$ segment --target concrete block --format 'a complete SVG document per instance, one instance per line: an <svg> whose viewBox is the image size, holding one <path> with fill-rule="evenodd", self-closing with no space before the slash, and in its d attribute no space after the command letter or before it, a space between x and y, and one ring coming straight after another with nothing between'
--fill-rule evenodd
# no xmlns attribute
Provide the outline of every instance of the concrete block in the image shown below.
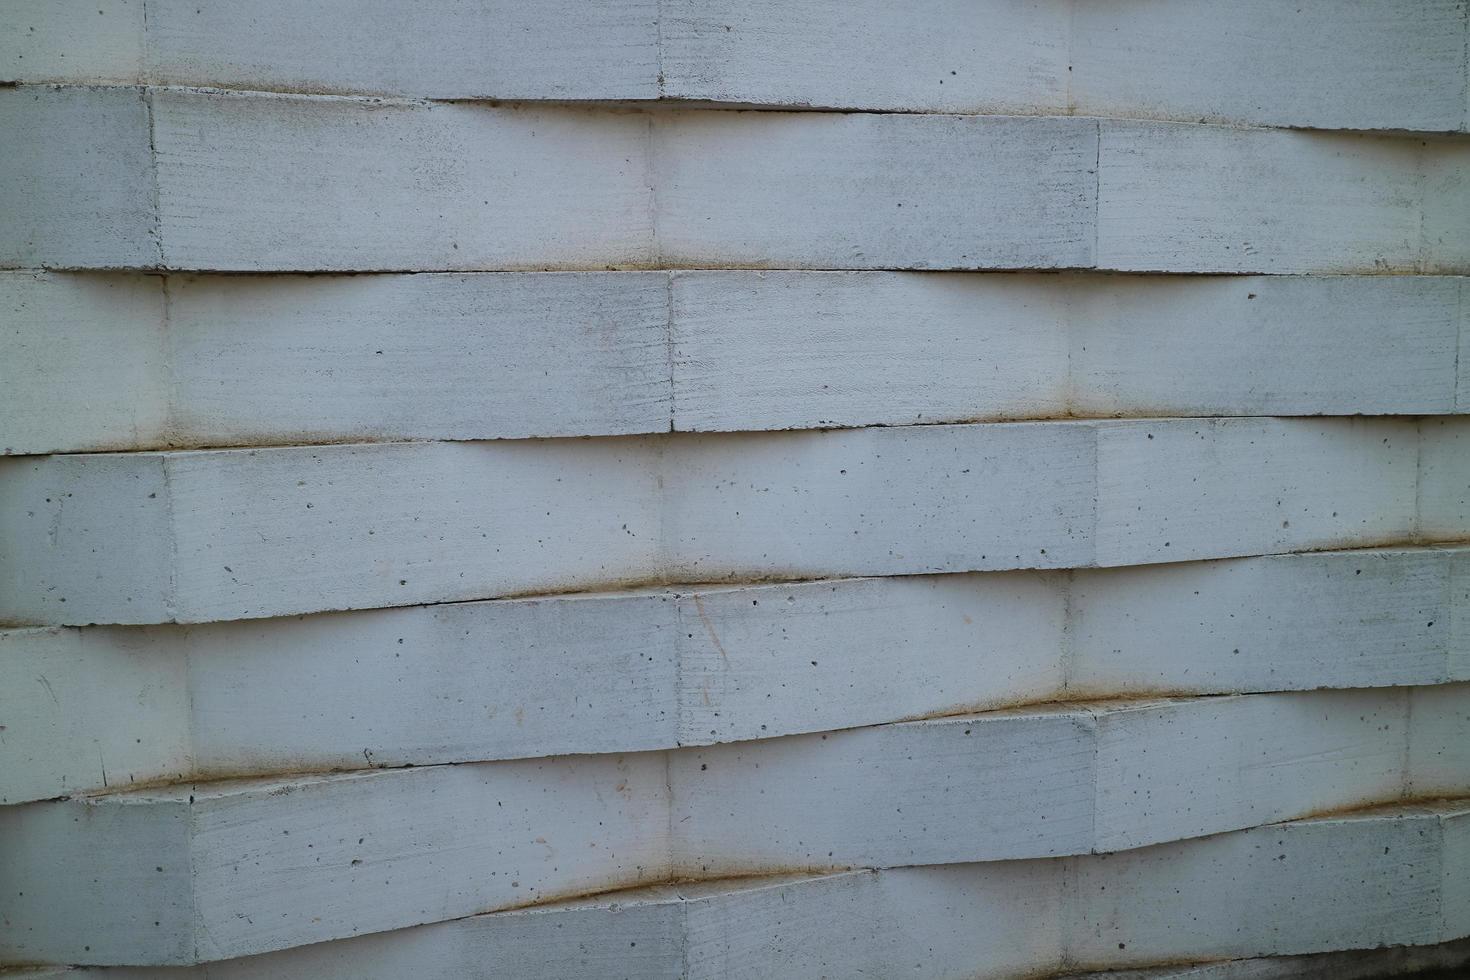
<svg viewBox="0 0 1470 980"><path fill-rule="evenodd" d="M1410 695L1410 714L1412 730L1409 783L1409 793L1420 798L1453 795L1455 786L1464 783L1470 775L1470 683L1431 685L1413 689Z"/></svg>
<svg viewBox="0 0 1470 980"><path fill-rule="evenodd" d="M161 277L126 274L63 275L46 273L0 272L0 310L5 318L0 330L0 454L159 446L166 438L170 396L164 291Z"/></svg>
<svg viewBox="0 0 1470 980"><path fill-rule="evenodd" d="M1410 691L1403 690L1325 691L1164 702L1097 713L1095 851L1112 852L1173 839L1200 836L1228 828L1253 826L1397 798L1406 783L1406 753L1420 727L1409 718ZM1470 769L1459 782L1470 787Z"/></svg>
<svg viewBox="0 0 1470 980"><path fill-rule="evenodd" d="M1415 534L1417 427L1411 420L1208 419L1191 422L1106 422L1097 424L1097 564L1122 565L1403 542ZM1164 462L1170 459L1190 459L1184 466Z"/></svg>
<svg viewBox="0 0 1470 980"><path fill-rule="evenodd" d="M1441 928L1440 867L1445 854L1442 822L1457 812L1453 807L1438 809L1412 807L1309 820L1075 861L1069 906L1074 916L1070 961L1095 969L1169 962L1434 943L1447 939Z"/></svg>
<svg viewBox="0 0 1470 980"><path fill-rule="evenodd" d="M0 267L166 268L211 271L450 271L668 266L839 269L1058 269L1227 273L1464 272L1470 262L1466 144L1458 140L1254 130L1194 124L1037 117L683 110L654 112L161 89L22 88L3 92L4 110L20 129L48 135L16 142L0 192L22 218L0 243Z"/></svg>
<svg viewBox="0 0 1470 980"><path fill-rule="evenodd" d="M871 0L848 3L817 0L789 3L761 0L751 3L666 0L660 5L664 97L779 106L964 113L1060 113L1066 111L1071 3L1054 0L1025 4L931 0L918 7L901 8Z"/></svg>
<svg viewBox="0 0 1470 980"><path fill-rule="evenodd" d="M1068 408L1068 307L1071 277L1016 275L952 275L873 272L686 272L672 274L672 346L676 430L713 431L946 422L986 418L1035 418L1065 415Z"/></svg>
<svg viewBox="0 0 1470 980"><path fill-rule="evenodd" d="M1451 613L1450 568L1467 550L1389 549L1077 572L920 576L503 600L190 626L53 628L0 631L0 714L8 719L0 754L0 802L12 803L146 783L275 771L353 769L586 753L626 752L759 739L976 711L1059 698L1208 694L1443 684L1466 676L1448 661L1466 646ZM1414 749L1428 759L1457 757L1450 728ZM1459 689L1418 687L1422 699Z"/></svg>
<svg viewBox="0 0 1470 980"><path fill-rule="evenodd" d="M461 439L605 435L668 431L671 415L666 335L666 276L655 273L506 274L357 277L169 277L168 356L172 380L169 436L175 444L215 445L427 438Z"/></svg>
<svg viewBox="0 0 1470 980"><path fill-rule="evenodd" d="M7 6L7 29L0 38L0 82L74 82L136 84L143 81L145 57L145 0L12 0Z"/></svg>
<svg viewBox="0 0 1470 980"><path fill-rule="evenodd" d="M656 195L659 258L666 264L826 268L1065 268L1093 266L1097 149L1097 126L1088 120L907 115L693 112L655 121Z"/></svg>
<svg viewBox="0 0 1470 980"><path fill-rule="evenodd" d="M1409 734L1405 691L1320 692L1028 708L751 743L678 750L669 756L676 872L692 876L802 868L939 864L1115 851L1306 816L1313 813L1401 799L1406 781Z"/></svg>
<svg viewBox="0 0 1470 980"><path fill-rule="evenodd" d="M1084 853L1092 849L1095 734L1090 711L1064 708L1031 708L734 745L684 749L669 755L669 777L675 833L673 863L677 874L694 877L799 869L932 864Z"/></svg>
<svg viewBox="0 0 1470 980"><path fill-rule="evenodd" d="M1266 689L1352 688L1396 684L1435 684L1465 677L1453 662L1467 641L1452 612L1459 602L1453 583L1456 563L1470 557L1461 549L1402 549L1390 548L1302 554L1074 572L1068 594L1068 693L1074 697L1180 692L1221 693Z"/></svg>
<svg viewBox="0 0 1470 980"><path fill-rule="evenodd" d="M1395 976L1417 976L1420 972L1461 968L1470 961L1470 942L1458 940L1430 946L1407 946L1283 956L1246 958L1231 960L1068 975L1067 980L1380 980Z"/></svg>
<svg viewBox="0 0 1470 980"><path fill-rule="evenodd" d="M189 0L148 0L149 81L167 84L212 84L224 88L401 95L447 99L605 100L653 98L657 94L659 9L656 0L621 0L593 5L567 0L526 4L508 0L477 0L417 5L410 16L391 0L331 0L304 5L279 0L243 5Z"/></svg>
<svg viewBox="0 0 1470 980"><path fill-rule="evenodd" d="M359 440L503 438L834 427L1071 416L1442 414L1454 412L1462 279L1424 276L1215 277L719 271L291 276L0 273L0 296L10 316L0 339L0 407L10 418L0 453L36 453ZM77 394L57 400L58 386Z"/></svg>
<svg viewBox="0 0 1470 980"><path fill-rule="evenodd" d="M1470 518L1470 432L1451 420L1432 420L1422 421L1419 460L1420 495L1418 530L1423 536L1438 536L1453 533Z"/></svg>
<svg viewBox="0 0 1470 980"><path fill-rule="evenodd" d="M0 47L0 81L180 84L274 91L394 95L439 99L674 100L875 111L1103 115L1333 129L1464 130L1465 19L1455 0L1333 2L1321 0L1284 7L1267 0L1231 4L1048 0L1018 5L999 0L929 0L899 9L876 0L772 2L625 0L589 7L565 0L528 6L500 0L426 4L407 23L389 0L317 2L307 7L274 0L244 6L209 0L149 0L145 19L142 0L15 0L17 32Z"/></svg>
<svg viewBox="0 0 1470 980"><path fill-rule="evenodd" d="M657 880L666 864L666 790L662 757L654 755L525 761L485 766L433 767L372 774L185 785L112 797L0 808L7 853L1 909L9 925L0 953L6 960L135 965L180 964L226 958L433 921Z"/></svg>
<svg viewBox="0 0 1470 980"><path fill-rule="evenodd" d="M101 269L156 267L161 259L154 166L150 145L151 112L148 94L137 88L0 88L0 129L9 134L0 149L0 209L7 218L0 230L0 268L43 266Z"/></svg>
<svg viewBox="0 0 1470 980"><path fill-rule="evenodd" d="M1418 492L1416 423L1407 420L1246 420L1032 423L571 441L438 443L0 459L0 576L11 584L0 605L0 621L33 625L194 622L612 587L651 581L798 578L1139 564L1402 542L1414 538ZM1454 518L1434 518L1432 538L1460 537Z"/></svg>
<svg viewBox="0 0 1470 980"><path fill-rule="evenodd" d="M1454 339L1461 336L1463 277L1379 276L1128 276L1078 277L1067 285L1071 415L1377 415L1450 413L1452 403L1446 397Z"/></svg>
<svg viewBox="0 0 1470 980"><path fill-rule="evenodd" d="M1463 862L1464 801L1386 808L1292 822L1103 855L662 885L657 866L633 867L640 844L597 858L604 882L575 878L550 852L583 833L600 845L631 830L643 795L662 788L662 777L631 772L616 824L580 826L557 806L572 791L563 780L553 804L504 777L494 783L471 766L306 782L286 792L243 784L228 793L197 796L29 805L0 811L8 831L68 848L130 844L121 860L78 868L28 860L6 866L7 886L25 881L29 901L68 901L81 912L71 923L101 944L87 951L75 933L36 937L27 908L5 896L17 939L28 952L51 948L79 963L110 956L163 965L206 960L211 980L288 976L389 977L412 962L416 976L451 977L484 963L489 975L733 977L846 975L863 966L934 976L1004 977L1062 967L1098 968L1444 941L1470 927L1460 914L1460 885L1444 886ZM472 848L445 844L441 828L449 820L501 831L495 842ZM587 891L635 885L642 876L656 887L556 901L549 882L573 880ZM493 910L522 889L538 906L463 917L448 912L478 900ZM129 894L97 888L90 904L76 875L97 876L129 887ZM567 759L554 766L582 765L582 786L618 775ZM410 791L435 797L436 807L408 810ZM186 970L149 972L148 976L197 980L203 975ZM382 923L394 916L425 925L389 932ZM85 806L95 812L76 824L68 809ZM369 787L376 790L353 801L342 789ZM192 893L180 860L194 859ZM338 942L303 942L306 935L339 936ZM405 794L385 792L387 780L397 780ZM513 866L520 889L501 880ZM538 827L547 840L522 844ZM232 900L215 890L229 878ZM233 959L252 946L265 954ZM106 970L119 980L139 974Z"/></svg>
<svg viewBox="0 0 1470 980"><path fill-rule="evenodd" d="M1322 0L1287 5L1261 0L1223 5L1200 0L1179 2L1084 1L1071 4L1070 92L1075 111L1089 115L1126 115L1329 129L1465 130L1466 108L1452 82L1464 62L1466 29L1463 8L1452 0L1405 4L1382 0L1345 4Z"/></svg>
<svg viewBox="0 0 1470 980"><path fill-rule="evenodd" d="M0 746L0 805L173 778L185 779L196 770L187 659L180 655L178 639L140 631L22 629L0 631L0 715L4 715L4 741Z"/></svg>
<svg viewBox="0 0 1470 980"><path fill-rule="evenodd" d="M574 109L496 108L470 103L439 104L163 91L152 92L160 233L165 267L191 269L341 271L593 267L638 261L652 246L652 224L645 158L648 121L639 115Z"/></svg>
<svg viewBox="0 0 1470 980"><path fill-rule="evenodd" d="M1365 271L1439 271L1465 251L1466 226L1444 227L1432 245L1426 238L1426 216L1451 206L1457 214L1463 207L1464 187L1458 180L1443 184L1423 180L1428 171L1463 166L1465 147L1457 142L1427 161L1424 141L1372 136L1353 136L1108 120L1101 123L1096 260L1098 267L1130 271L1190 271L1208 273L1284 273Z"/></svg>

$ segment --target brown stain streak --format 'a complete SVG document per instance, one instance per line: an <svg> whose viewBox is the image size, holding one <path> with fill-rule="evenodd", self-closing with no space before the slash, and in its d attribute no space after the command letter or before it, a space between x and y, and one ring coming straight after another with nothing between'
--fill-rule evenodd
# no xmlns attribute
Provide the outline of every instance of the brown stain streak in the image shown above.
<svg viewBox="0 0 1470 980"><path fill-rule="evenodd" d="M719 653L722 660L728 664L729 659L727 653L718 637L711 621L706 612L700 595L696 592L692 597L699 617L707 632L713 644Z"/></svg>

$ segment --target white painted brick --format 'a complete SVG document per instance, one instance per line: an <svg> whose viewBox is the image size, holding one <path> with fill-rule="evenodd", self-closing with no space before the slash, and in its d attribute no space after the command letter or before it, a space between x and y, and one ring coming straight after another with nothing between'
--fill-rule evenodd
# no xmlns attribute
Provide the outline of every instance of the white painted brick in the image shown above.
<svg viewBox="0 0 1470 980"><path fill-rule="evenodd" d="M1433 414L1453 411L1455 349L1460 331L1462 279L1446 277L1216 277L1051 275L974 276L894 273L682 272L673 274L675 429L732 430L958 421L1055 415L1210 415Z"/></svg>
<svg viewBox="0 0 1470 980"><path fill-rule="evenodd" d="M549 598L372 612L365 615L313 617L288 626L271 621L211 625L188 635L196 759L202 771L216 774L399 765L656 749L672 746L678 710L672 694L678 669L672 596L631 593L619 596ZM251 696L267 684L274 689L268 700Z"/></svg>
<svg viewBox="0 0 1470 980"><path fill-rule="evenodd" d="M345 608L361 605L360 596L378 595L380 604L580 589L648 576L658 552L659 517L651 443L634 439L588 442L449 443L179 454L168 458L173 504L178 618L198 621L271 615L278 611Z"/></svg>
<svg viewBox="0 0 1470 980"><path fill-rule="evenodd" d="M1427 272L1447 271L1464 268L1470 260L1470 236L1465 232L1470 223L1470 163L1466 159L1464 139L1430 137L1424 140L1421 159L1424 224L1421 234L1421 269ZM1470 72L1466 82L1470 85ZM1470 94L1466 104L1470 107Z"/></svg>
<svg viewBox="0 0 1470 980"><path fill-rule="evenodd" d="M971 866L876 873L858 872L809 877L786 876L650 887L311 946L209 965L147 972L158 980L205 980L258 980L285 975L372 980L410 975L441 980L469 975L509 979L540 976L595 980L617 977L680 980L734 980L738 978L847 976L877 969L889 976L921 969L917 976L1004 977L1039 963L1058 963L1058 877L1050 861L988 866L981 875ZM75 977L144 980L127 967L72 970Z"/></svg>
<svg viewBox="0 0 1470 980"><path fill-rule="evenodd" d="M1285 6L1265 0L1224 5L1207 3L1046 2L1023 5L939 0L898 8L876 1L805 0L793 3L695 3L690 0L666 0L663 6L663 63L666 95L765 104L935 112L1061 112L1334 128L1464 130L1465 23L1462 6L1448 0L1414 4L1313 2Z"/></svg>
<svg viewBox="0 0 1470 980"><path fill-rule="evenodd" d="M507 600L182 627L23 629L0 632L0 713L9 719L0 752L0 798L16 802L146 782L278 770L322 770L657 749L853 727L1065 697L1236 692L1442 684L1467 675L1446 663L1467 648L1450 612L1450 564L1464 561L1470 550L1393 550L1287 556L1066 574L989 573Z"/></svg>
<svg viewBox="0 0 1470 980"><path fill-rule="evenodd" d="M1457 374L1456 401L1456 410L1460 412L1470 411L1470 296L1467 296L1466 287L1462 278L1461 283L1459 342L1456 360Z"/></svg>
<svg viewBox="0 0 1470 980"><path fill-rule="evenodd" d="M0 802L16 802L138 783L278 771L311 771L666 748L676 744L676 615L671 594L519 600L218 624L193 628L0 630L0 714L7 729L0 745Z"/></svg>
<svg viewBox="0 0 1470 980"><path fill-rule="evenodd" d="M1132 564L1400 542L1414 537L1417 431L1412 420L1244 420L1029 423L571 441L403 444L0 459L0 574L7 583L0 620L38 625L189 622L607 587L647 581L818 577ZM1429 522L1432 538L1462 536L1454 515Z"/></svg>
<svg viewBox="0 0 1470 980"><path fill-rule="evenodd" d="M3 437L5 451L26 453L189 445L320 442L354 440L601 435L668 431L670 419L665 273L431 275L367 277L167 277L167 315L162 277L0 273L0 295L13 316L0 335L0 410L14 413ZM74 397L55 397L65 387Z"/></svg>

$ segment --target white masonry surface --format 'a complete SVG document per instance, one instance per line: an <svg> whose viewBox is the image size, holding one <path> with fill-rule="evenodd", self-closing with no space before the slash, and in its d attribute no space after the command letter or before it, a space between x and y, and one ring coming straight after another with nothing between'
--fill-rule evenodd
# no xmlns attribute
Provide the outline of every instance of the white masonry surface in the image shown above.
<svg viewBox="0 0 1470 980"><path fill-rule="evenodd" d="M1461 0L915 0L252 0L9 0L0 18L0 970L22 980L667 980L1088 977L1094 980L1349 980L1470 965L1470 7Z"/></svg>

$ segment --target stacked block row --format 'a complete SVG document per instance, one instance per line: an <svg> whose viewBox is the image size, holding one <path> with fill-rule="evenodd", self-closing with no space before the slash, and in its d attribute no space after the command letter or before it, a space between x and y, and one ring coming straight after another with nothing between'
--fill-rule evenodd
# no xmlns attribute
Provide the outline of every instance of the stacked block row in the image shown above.
<svg viewBox="0 0 1470 980"><path fill-rule="evenodd" d="M650 0L393 3L21 0L1 33L0 312L0 966L33 978L500 977L1014 977L1141 969L1171 977L1304 976L1375 946L1385 970L1464 962L1470 913L1470 255L1469 12L1460 1L952 2Z"/></svg>

